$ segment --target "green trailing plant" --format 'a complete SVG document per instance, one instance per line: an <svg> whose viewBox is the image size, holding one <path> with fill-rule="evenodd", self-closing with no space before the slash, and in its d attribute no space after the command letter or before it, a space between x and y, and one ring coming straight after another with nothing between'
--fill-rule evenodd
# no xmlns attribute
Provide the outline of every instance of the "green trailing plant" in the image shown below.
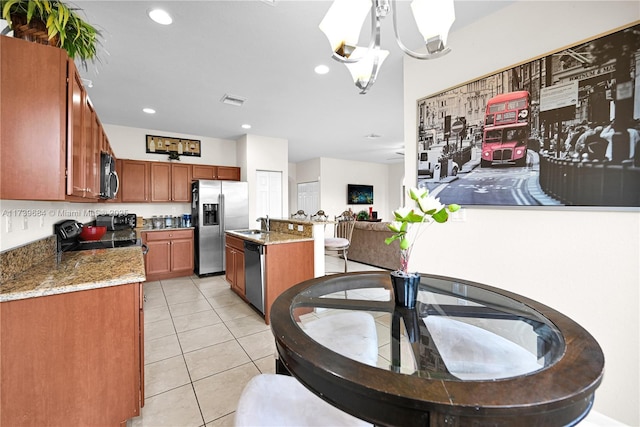
<svg viewBox="0 0 640 427"><path fill-rule="evenodd" d="M411 188L408 193L411 199L416 202L417 207L402 207L394 211L394 221L388 224L388 228L394 233L391 237L384 239L387 245L398 239L401 253L401 261L400 272L408 275L408 265L412 249L420 231L419 227L412 228L412 225L419 225L425 223L446 223L449 217L449 213L458 211L461 207L456 204L444 205L436 198L429 194L428 189L423 189Z"/></svg>
<svg viewBox="0 0 640 427"><path fill-rule="evenodd" d="M59 46L65 50L72 59L78 59L86 70L88 61L97 61L97 48L100 44L101 33L94 27L82 19L76 12L80 9L73 8L60 1L40 0L0 0L2 18L7 21L9 28L13 28L13 16L24 16L28 25L34 18L43 22L47 30L49 40L59 37Z"/></svg>

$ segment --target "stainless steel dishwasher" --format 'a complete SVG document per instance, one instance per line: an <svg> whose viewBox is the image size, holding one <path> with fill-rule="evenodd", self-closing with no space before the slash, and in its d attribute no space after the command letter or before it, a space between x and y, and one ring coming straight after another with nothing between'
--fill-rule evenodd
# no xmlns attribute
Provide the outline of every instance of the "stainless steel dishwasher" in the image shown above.
<svg viewBox="0 0 640 427"><path fill-rule="evenodd" d="M262 313L264 314L264 245L244 240L245 266L245 295L249 302Z"/></svg>

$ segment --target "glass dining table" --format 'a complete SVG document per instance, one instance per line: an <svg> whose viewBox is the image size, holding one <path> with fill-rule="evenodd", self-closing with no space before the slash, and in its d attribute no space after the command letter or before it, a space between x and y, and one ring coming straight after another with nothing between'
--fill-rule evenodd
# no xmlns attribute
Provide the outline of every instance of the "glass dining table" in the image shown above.
<svg viewBox="0 0 640 427"><path fill-rule="evenodd" d="M603 378L604 357L600 346L586 330L566 316L534 300L494 287L449 277L422 275L415 310L396 306L388 271L338 274L305 281L287 290L277 298L271 309L271 326L278 354L278 370L293 375L312 392L341 410L379 426L510 426L514 425L563 426L576 424L586 416L592 407L596 390ZM347 357L326 342L318 342L306 333L305 324L319 318L353 311L369 313L375 321L378 354L375 366ZM348 329L349 325L336 329L336 335Z"/></svg>

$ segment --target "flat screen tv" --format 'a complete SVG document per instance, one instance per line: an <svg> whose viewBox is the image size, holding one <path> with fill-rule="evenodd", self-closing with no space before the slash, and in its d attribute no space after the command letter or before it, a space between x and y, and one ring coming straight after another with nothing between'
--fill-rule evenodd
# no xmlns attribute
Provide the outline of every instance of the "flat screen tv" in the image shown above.
<svg viewBox="0 0 640 427"><path fill-rule="evenodd" d="M347 191L347 204L352 205L373 205L373 185L364 185L348 184Z"/></svg>

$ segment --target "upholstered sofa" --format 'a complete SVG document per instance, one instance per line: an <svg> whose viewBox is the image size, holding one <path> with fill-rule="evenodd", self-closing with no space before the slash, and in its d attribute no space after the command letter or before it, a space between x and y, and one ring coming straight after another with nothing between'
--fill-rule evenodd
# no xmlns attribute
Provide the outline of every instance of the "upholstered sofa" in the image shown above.
<svg viewBox="0 0 640 427"><path fill-rule="evenodd" d="M400 266L399 243L396 241L389 245L385 244L385 239L393 235L387 226L388 222L376 222L356 221L352 235L350 247L347 255L349 260L358 262L390 270L397 270Z"/></svg>

